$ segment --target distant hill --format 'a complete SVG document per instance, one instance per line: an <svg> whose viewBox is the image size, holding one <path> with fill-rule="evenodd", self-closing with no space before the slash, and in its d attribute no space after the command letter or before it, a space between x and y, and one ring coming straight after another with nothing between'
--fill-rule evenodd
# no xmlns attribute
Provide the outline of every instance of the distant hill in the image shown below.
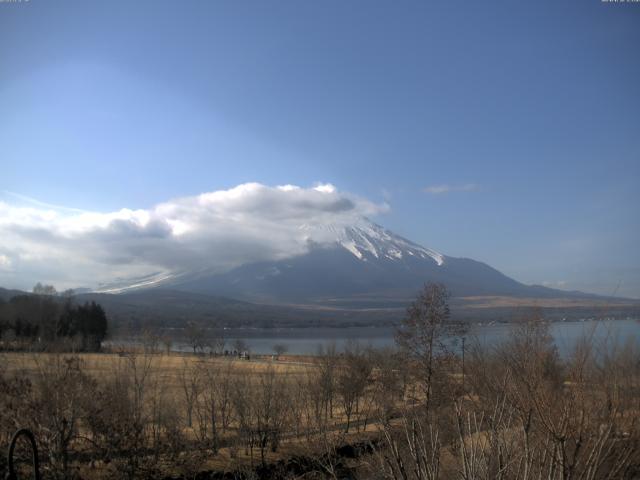
<svg viewBox="0 0 640 480"><path fill-rule="evenodd" d="M13 296L25 294L27 293L20 290L0 288L0 299L4 301L10 300Z"/></svg>

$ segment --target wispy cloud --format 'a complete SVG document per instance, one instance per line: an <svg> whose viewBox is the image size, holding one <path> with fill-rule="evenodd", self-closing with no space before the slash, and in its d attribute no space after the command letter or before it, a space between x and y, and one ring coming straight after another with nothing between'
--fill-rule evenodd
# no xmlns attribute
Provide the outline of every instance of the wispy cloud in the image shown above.
<svg viewBox="0 0 640 480"><path fill-rule="evenodd" d="M70 212L83 213L87 211L75 208L71 208L53 204L43 202L28 196L17 193L11 191L3 190L2 193L6 196L8 196L18 200L23 203L24 203L38 207L56 210L68 211Z"/></svg>
<svg viewBox="0 0 640 480"><path fill-rule="evenodd" d="M328 226L348 225L364 216L371 216L388 210L387 203L377 204L359 196L340 191L332 184L318 184L311 188L303 188L293 185L271 187L256 183L246 183L230 189L204 193L196 196L173 199L149 209L124 209L113 212L91 212L52 205L14 194L20 205L0 201L0 285L16 284L27 285L44 280L64 288L82 285L91 286L120 277L144 276L153 273L176 273L206 269L221 271L249 262L282 259L306 253L312 243L320 244L333 241Z"/></svg>
<svg viewBox="0 0 640 480"><path fill-rule="evenodd" d="M429 194L436 195L444 194L454 192L466 192L475 191L479 190L479 186L474 183L466 183L468 184L456 185L444 184L428 186L423 189L424 192Z"/></svg>

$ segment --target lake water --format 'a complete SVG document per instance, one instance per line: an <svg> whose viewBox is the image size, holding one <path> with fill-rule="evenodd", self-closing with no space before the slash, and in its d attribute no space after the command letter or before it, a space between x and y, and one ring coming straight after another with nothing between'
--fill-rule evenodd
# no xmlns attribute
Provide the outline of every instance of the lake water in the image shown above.
<svg viewBox="0 0 640 480"><path fill-rule="evenodd" d="M338 351L342 350L349 341L356 341L363 346L382 347L390 347L394 345L394 328L355 327L351 328L267 329L245 330L230 330L226 332L227 345L232 345L235 338L241 338L253 353L264 354L272 353L274 344L284 344L291 354L316 354L320 346L335 344ZM565 354L571 351L580 337L593 331L595 340L609 339L624 342L629 340L640 344L640 321L635 319L625 319L625 320L565 322L551 323L551 333L560 353ZM506 340L512 328L510 324L496 324L492 325L473 325L466 336L471 341L476 340L484 345L495 345Z"/></svg>
<svg viewBox="0 0 640 480"><path fill-rule="evenodd" d="M394 346L394 329L390 327L354 327L350 328L302 328L280 329L224 329L224 335L227 349L232 349L236 339L241 339L252 354L273 354L273 346L277 344L285 345L289 354L316 354L321 346L325 348L330 345L335 344L337 351L342 350L349 341L357 341L360 345L380 348ZM593 332L594 337L598 342L604 339L615 340L621 343L631 341L640 346L640 319L624 319L622 320L590 320L552 323L550 329L561 356L571 352L577 341L584 335ZM472 325L466 336L469 342L476 340L484 345L496 345L507 339L512 326L508 324L496 324L492 325ZM176 351L188 351L192 348L183 342L176 341L171 348ZM119 343L116 339L112 343Z"/></svg>

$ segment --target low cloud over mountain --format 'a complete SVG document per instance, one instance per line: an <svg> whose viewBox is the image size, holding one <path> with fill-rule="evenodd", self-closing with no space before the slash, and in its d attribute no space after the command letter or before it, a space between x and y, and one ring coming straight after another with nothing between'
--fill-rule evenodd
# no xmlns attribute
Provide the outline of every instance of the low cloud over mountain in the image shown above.
<svg viewBox="0 0 640 480"><path fill-rule="evenodd" d="M92 212L46 205L38 202L0 202L0 282L4 285L28 287L37 281L51 282L61 288L82 285L93 286L119 278L138 277L154 274L154 278L195 270L224 271L246 263L278 260L306 253L312 244L334 241L325 226L350 225L362 217L375 215L388 210L387 206L338 190L329 184L306 188L289 185L271 187L256 183L247 183L232 188L171 200L148 209L127 209L106 213Z"/></svg>

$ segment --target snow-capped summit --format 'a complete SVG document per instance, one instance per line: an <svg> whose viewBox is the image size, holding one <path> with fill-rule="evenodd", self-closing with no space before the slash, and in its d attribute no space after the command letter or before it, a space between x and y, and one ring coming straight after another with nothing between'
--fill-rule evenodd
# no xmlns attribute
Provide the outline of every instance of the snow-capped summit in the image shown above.
<svg viewBox="0 0 640 480"><path fill-rule="evenodd" d="M348 225L329 224L325 225L314 225L304 224L299 229L306 234L306 238L317 243L328 244L334 242L348 251L360 260L366 261L370 256L376 259L383 258L398 260L408 256L425 259L430 258L441 266L444 262L444 256L436 251L420 246L401 237L365 218L361 218Z"/></svg>

